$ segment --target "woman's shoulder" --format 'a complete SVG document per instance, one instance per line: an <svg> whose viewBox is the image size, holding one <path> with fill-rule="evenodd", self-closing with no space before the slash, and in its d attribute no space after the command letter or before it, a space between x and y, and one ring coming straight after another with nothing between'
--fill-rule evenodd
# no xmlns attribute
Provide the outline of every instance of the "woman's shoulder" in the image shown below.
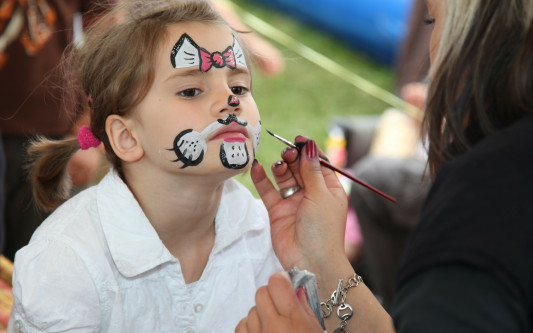
<svg viewBox="0 0 533 333"><path fill-rule="evenodd" d="M481 161L486 162L493 162L489 165L479 165L480 167L487 167L493 164L500 164L502 167L515 165L520 166L527 162L533 162L533 151L532 147L533 141L533 114L524 116L511 125L496 131L474 146L472 150L452 161L451 165L460 166L472 164L478 165Z"/></svg>
<svg viewBox="0 0 533 333"><path fill-rule="evenodd" d="M533 174L530 170L533 163L533 115L525 117L516 123L491 135L463 155L456 158L444 165L437 175L422 210L421 227L436 231L444 229L450 231L455 228L451 233L455 235L460 231L476 233L491 233L498 235L514 229L533 232L533 224L527 222L533 214L533 207L530 203L530 191L533 186Z"/></svg>
<svg viewBox="0 0 533 333"><path fill-rule="evenodd" d="M404 256L404 263L400 276L400 283L416 272L438 265L453 263L463 264L492 272L501 279L501 283L510 285L516 292L517 288L523 291L529 288L524 281L533 277L533 258L530 244L533 237L533 224L531 220L533 209L530 192L533 185L533 175L530 170L533 159L533 116L527 116L512 126L495 133L478 144L472 150L444 165L438 174L426 199L421 215L420 221L412 234Z"/></svg>
<svg viewBox="0 0 533 333"><path fill-rule="evenodd" d="M446 196L453 201L461 200L462 196L472 196L473 192L485 197L492 195L497 200L501 199L503 194L507 192L511 195L519 193L520 188L527 188L533 185L533 175L530 171L530 167L533 163L533 114L525 116L515 123L492 134L477 144L468 152L452 160L443 166L437 175L432 191ZM496 190L501 191L496 194Z"/></svg>

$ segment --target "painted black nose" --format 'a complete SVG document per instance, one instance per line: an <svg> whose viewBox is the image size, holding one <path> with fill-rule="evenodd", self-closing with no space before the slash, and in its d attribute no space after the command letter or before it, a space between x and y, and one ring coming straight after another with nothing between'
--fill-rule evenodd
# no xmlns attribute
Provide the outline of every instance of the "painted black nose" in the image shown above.
<svg viewBox="0 0 533 333"><path fill-rule="evenodd" d="M230 95L228 99L228 105L235 107L239 106L240 102L237 96L233 95Z"/></svg>

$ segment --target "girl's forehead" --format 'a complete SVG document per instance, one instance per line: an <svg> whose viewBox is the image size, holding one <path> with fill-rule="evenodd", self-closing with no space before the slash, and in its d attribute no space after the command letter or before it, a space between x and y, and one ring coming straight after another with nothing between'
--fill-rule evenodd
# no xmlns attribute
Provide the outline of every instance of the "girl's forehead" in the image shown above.
<svg viewBox="0 0 533 333"><path fill-rule="evenodd" d="M167 48L171 47L169 52L174 48L176 44L184 34L188 35L199 47L211 52L216 51L222 51L233 44L233 35L231 30L223 24L213 23L191 22L170 25L168 28Z"/></svg>

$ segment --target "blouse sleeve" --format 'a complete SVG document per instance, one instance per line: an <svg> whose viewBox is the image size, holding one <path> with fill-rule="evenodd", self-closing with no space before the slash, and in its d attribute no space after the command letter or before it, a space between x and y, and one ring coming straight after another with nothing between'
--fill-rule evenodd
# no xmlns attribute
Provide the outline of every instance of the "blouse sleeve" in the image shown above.
<svg viewBox="0 0 533 333"><path fill-rule="evenodd" d="M464 332L530 332L529 316L524 305L517 299L507 292L503 286L487 273L464 265L449 265L429 269L414 276L399 289L394 302L392 314L397 333L414 332L431 332L435 333Z"/></svg>
<svg viewBox="0 0 533 333"><path fill-rule="evenodd" d="M56 241L40 241L27 246L17 253L15 261L13 277L13 286L14 304L10 321L10 331L27 333L34 332L99 332L101 316L98 294L90 274L84 263L74 250L64 243Z"/></svg>

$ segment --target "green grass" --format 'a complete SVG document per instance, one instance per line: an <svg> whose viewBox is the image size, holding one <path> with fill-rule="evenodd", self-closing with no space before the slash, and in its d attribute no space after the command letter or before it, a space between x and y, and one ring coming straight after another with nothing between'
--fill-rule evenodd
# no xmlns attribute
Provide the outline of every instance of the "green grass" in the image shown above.
<svg viewBox="0 0 533 333"><path fill-rule="evenodd" d="M261 114L262 126L292 141L296 135L303 135L313 138L324 151L329 126L335 116L379 114L388 107L388 105L365 93L289 50L269 40L282 51L286 61L286 69L281 75L273 77L265 77L258 71L254 69L254 96ZM281 13L243 0L235 0L237 5L286 33L311 48L323 54L346 68L386 90L392 91L394 83L394 75L391 69L371 61L366 56L347 46L330 35L300 23ZM280 158L280 152L285 146L263 130L261 144L256 158L265 166L270 177L270 165ZM257 195L248 173L236 178Z"/></svg>

